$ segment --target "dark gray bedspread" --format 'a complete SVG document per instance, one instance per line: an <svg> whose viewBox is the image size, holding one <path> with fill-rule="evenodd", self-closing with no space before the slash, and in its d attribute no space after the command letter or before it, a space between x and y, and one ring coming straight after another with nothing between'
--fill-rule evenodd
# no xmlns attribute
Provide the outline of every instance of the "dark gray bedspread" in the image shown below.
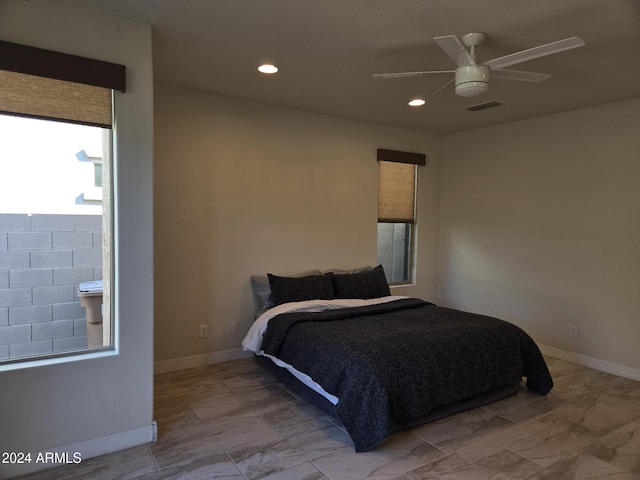
<svg viewBox="0 0 640 480"><path fill-rule="evenodd" d="M370 450L383 441L394 431L394 422L424 415L436 406L448 404L499 387L520 382L523 376L527 378L527 388L545 395L554 385L543 357L533 340L520 328L499 319L440 307L418 299L403 299L384 304L314 313L303 312L282 314L270 320L262 345L264 351L283 360L310 376L328 392L340 398L335 412L348 431L357 451Z"/></svg>

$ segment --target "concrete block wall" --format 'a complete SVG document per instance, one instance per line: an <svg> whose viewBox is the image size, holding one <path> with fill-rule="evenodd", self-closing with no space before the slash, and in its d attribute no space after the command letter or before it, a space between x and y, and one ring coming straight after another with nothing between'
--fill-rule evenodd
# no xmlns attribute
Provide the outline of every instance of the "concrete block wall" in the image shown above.
<svg viewBox="0 0 640 480"><path fill-rule="evenodd" d="M85 312L77 295L78 285L83 282L102 279L102 215L0 214L0 361L15 358L80 349L87 346Z"/></svg>

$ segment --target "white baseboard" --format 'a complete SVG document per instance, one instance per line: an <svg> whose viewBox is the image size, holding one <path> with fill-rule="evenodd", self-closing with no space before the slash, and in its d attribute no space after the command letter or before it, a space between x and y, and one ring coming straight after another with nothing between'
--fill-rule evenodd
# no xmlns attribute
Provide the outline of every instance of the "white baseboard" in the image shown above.
<svg viewBox="0 0 640 480"><path fill-rule="evenodd" d="M202 366L205 366L237 359L251 357L253 353L244 351L240 348L233 349L186 357L168 360L160 361L154 363L154 374L164 373Z"/></svg>
<svg viewBox="0 0 640 480"><path fill-rule="evenodd" d="M607 373L637 381L640 381L640 369L617 364L585 355L542 344L537 344L544 355L563 360Z"/></svg>
<svg viewBox="0 0 640 480"><path fill-rule="evenodd" d="M59 447L47 449L37 452L31 452L31 462L20 464L4 464L0 470L0 479L7 479L66 464L80 464L87 459L153 442L153 434L155 427L155 422L150 425L106 436ZM50 461L45 462L48 458Z"/></svg>

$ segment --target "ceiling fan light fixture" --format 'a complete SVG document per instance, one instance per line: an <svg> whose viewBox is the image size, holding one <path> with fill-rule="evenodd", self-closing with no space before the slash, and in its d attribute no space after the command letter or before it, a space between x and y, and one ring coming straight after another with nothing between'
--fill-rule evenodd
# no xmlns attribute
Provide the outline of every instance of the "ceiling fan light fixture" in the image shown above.
<svg viewBox="0 0 640 480"><path fill-rule="evenodd" d="M275 66L271 64L263 64L258 67L258 71L265 74L274 74L278 72L278 68Z"/></svg>
<svg viewBox="0 0 640 480"><path fill-rule="evenodd" d="M455 77L455 92L458 96L467 97L472 97L480 95L488 91L489 73L489 68L485 66L482 65L478 66L468 66L460 67L456 70Z"/></svg>
<svg viewBox="0 0 640 480"><path fill-rule="evenodd" d="M485 82L467 82L462 84L456 85L455 89L455 93L459 96L467 98L474 97L486 93L488 90L488 84Z"/></svg>
<svg viewBox="0 0 640 480"><path fill-rule="evenodd" d="M412 107L418 107L422 106L426 104L426 102L425 100L420 98L415 98L417 99L413 99L408 102L408 105Z"/></svg>
<svg viewBox="0 0 640 480"><path fill-rule="evenodd" d="M497 78L530 82L540 82L550 77L550 75L530 72L526 72L503 69L509 66L530 60L564 51L585 45L585 41L578 37L572 37L520 51L490 60L480 64L478 63L477 48L486 38L486 33L474 32L462 36L462 42L454 35L434 36L434 40L456 65L455 77L433 93L437 93L455 81L455 93L462 97L474 97L488 92L489 72L495 70ZM454 70L429 70L404 72L373 74L378 78L396 78L413 77L434 74L452 73Z"/></svg>

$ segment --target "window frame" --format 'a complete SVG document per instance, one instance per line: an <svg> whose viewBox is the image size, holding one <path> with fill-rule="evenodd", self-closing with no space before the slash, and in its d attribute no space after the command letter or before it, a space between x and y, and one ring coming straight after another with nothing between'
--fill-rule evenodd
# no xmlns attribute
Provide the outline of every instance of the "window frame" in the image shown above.
<svg viewBox="0 0 640 480"><path fill-rule="evenodd" d="M114 154L114 147L116 139L115 114L115 91L126 92L126 68L122 65L13 43L0 40L0 70L10 73L11 78L30 77L38 83L51 81L53 85L69 84L71 90L76 85L78 89L101 96L109 102L105 107L110 115L110 121L93 121L79 114L77 118L62 111L58 116L54 110L41 114L37 103L41 97L25 95L21 92L22 98L7 109L0 107L0 113L9 115L80 124L103 128L103 187L108 187L108 199L103 199L102 228L102 259L103 279L107 276L109 280L103 287L104 314L103 329L103 339L106 335L104 328L108 329L109 343L104 345L22 357L0 361L0 371L31 367L117 354L118 350L117 325L115 315L117 308L117 300L115 296L117 252L115 239L117 234L115 183L116 168ZM105 261L105 246L108 247L108 261ZM110 91L108 97L103 96L105 89ZM29 103L36 106L35 110L31 110ZM108 225L108 234L105 236L105 229Z"/></svg>
<svg viewBox="0 0 640 480"><path fill-rule="evenodd" d="M380 225L384 224L397 225L405 225L405 236L404 245L403 266L405 270L402 280L395 280L395 272L386 272L390 286L412 285L415 281L415 264L417 237L418 182L419 172L418 166L426 165L426 154L414 153L383 149L378 149L377 152L379 188L379 194L378 205L380 208L380 193L381 171L380 162L393 162L414 165L413 173L414 179L413 184L412 207L412 215L410 219L408 216L402 218L383 221L380 221L380 211L378 215L378 240L380 236ZM381 263L380 242L378 241L377 250L378 263ZM407 228L409 232L407 236L406 232Z"/></svg>

